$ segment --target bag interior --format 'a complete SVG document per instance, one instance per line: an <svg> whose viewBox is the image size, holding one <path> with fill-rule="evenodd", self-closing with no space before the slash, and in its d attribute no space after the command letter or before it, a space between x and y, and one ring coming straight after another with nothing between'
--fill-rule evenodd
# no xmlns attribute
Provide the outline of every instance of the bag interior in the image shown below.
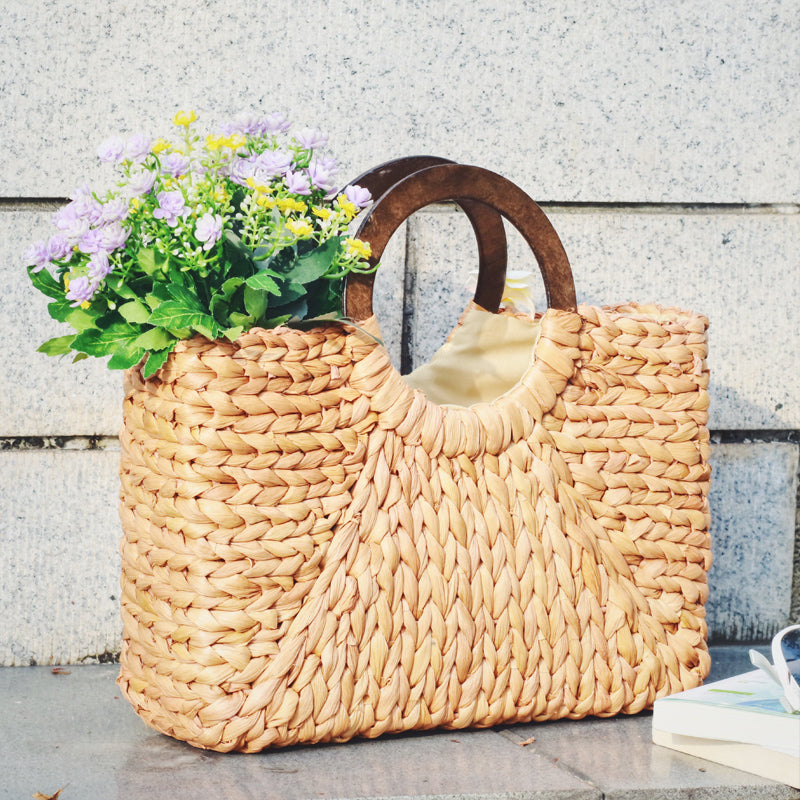
<svg viewBox="0 0 800 800"><path fill-rule="evenodd" d="M478 403L492 402L516 386L532 364L535 345L539 335L540 327L537 319L528 315L505 313L494 314L473 305L466 311L446 342L433 356L430 361L403 377L409 385L422 391L431 402L452 407L468 407Z"/></svg>

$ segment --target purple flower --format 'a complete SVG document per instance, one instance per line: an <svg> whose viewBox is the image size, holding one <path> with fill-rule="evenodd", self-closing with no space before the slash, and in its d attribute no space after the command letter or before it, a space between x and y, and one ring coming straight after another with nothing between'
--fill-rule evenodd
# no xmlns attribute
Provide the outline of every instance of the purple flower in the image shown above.
<svg viewBox="0 0 800 800"><path fill-rule="evenodd" d="M292 154L281 150L268 150L258 156L255 162L255 170L259 176L266 179L287 173L290 169L292 164Z"/></svg>
<svg viewBox="0 0 800 800"><path fill-rule="evenodd" d="M273 134L284 133L289 130L290 124L285 114L277 111L266 116L263 121L264 123L264 134Z"/></svg>
<svg viewBox="0 0 800 800"><path fill-rule="evenodd" d="M62 260L70 253L71 249L70 243L66 236L59 234L55 234L49 239L47 246L47 251L49 259L54 260Z"/></svg>
<svg viewBox="0 0 800 800"><path fill-rule="evenodd" d="M97 153L99 159L103 162L112 162L116 163L120 162L125 151L125 141L122 137L114 136L104 141L99 147Z"/></svg>
<svg viewBox="0 0 800 800"><path fill-rule="evenodd" d="M200 217L197 221L195 229L195 235L199 242L203 242L203 250L207 251L211 249L221 236L222 230L222 217L218 214L212 214L209 211Z"/></svg>
<svg viewBox="0 0 800 800"><path fill-rule="evenodd" d="M308 168L307 173L312 186L323 190L328 191L333 188L332 177L331 172L323 166L320 162L312 161Z"/></svg>
<svg viewBox="0 0 800 800"><path fill-rule="evenodd" d="M170 153L161 160L161 168L163 172L175 178L180 176L186 174L189 168L190 162L189 158L182 154L178 153Z"/></svg>
<svg viewBox="0 0 800 800"><path fill-rule="evenodd" d="M78 247L80 251L86 254L91 254L105 250L102 239L102 229L98 228L92 228L85 232L85 233L78 243Z"/></svg>
<svg viewBox="0 0 800 800"><path fill-rule="evenodd" d="M55 213L53 218L53 222L72 243L76 242L85 236L90 228L90 224L89 220L78 216L73 212L75 211L68 206Z"/></svg>
<svg viewBox="0 0 800 800"><path fill-rule="evenodd" d="M109 253L124 247L130 233L128 229L122 226L119 222L115 222L98 229L100 233L100 243L103 250Z"/></svg>
<svg viewBox="0 0 800 800"><path fill-rule="evenodd" d="M134 163L142 163L151 150L151 138L141 133L137 133L128 139L125 148L124 155L126 159Z"/></svg>
<svg viewBox="0 0 800 800"><path fill-rule="evenodd" d="M286 174L285 178L288 191L293 194L302 195L309 195L311 192L310 182L308 177L302 173L289 171Z"/></svg>
<svg viewBox="0 0 800 800"><path fill-rule="evenodd" d="M176 190L174 191L162 191L157 194L157 199L160 206L153 211L153 218L162 219L171 227L176 227L179 217L183 217L190 212L190 208L185 204L183 195L181 191Z"/></svg>
<svg viewBox="0 0 800 800"><path fill-rule="evenodd" d="M344 193L349 201L359 208L364 208L369 205L372 200L372 196L368 189L355 185L349 185L344 189Z"/></svg>
<svg viewBox="0 0 800 800"><path fill-rule="evenodd" d="M90 282L87 277L82 276L70 281L68 290L66 294L66 299L74 301L71 305L76 306L91 300L97 287L96 284Z"/></svg>
<svg viewBox="0 0 800 800"><path fill-rule="evenodd" d="M106 223L118 222L126 217L128 212L128 202L123 198L114 198L102 205L101 218L101 222Z"/></svg>
<svg viewBox="0 0 800 800"><path fill-rule="evenodd" d="M91 198L92 194L91 190L88 185L85 183L80 186L76 187L73 191L69 196L70 200L77 201L81 199Z"/></svg>
<svg viewBox="0 0 800 800"><path fill-rule="evenodd" d="M100 251L92 255L87 263L88 275L92 282L95 286L107 276L112 271L113 267L109 261L108 253ZM72 282L69 287L72 288Z"/></svg>
<svg viewBox="0 0 800 800"><path fill-rule="evenodd" d="M304 149L311 150L322 148L328 143L328 136L317 129L313 128L304 128L297 133L294 137L296 142L301 145Z"/></svg>
<svg viewBox="0 0 800 800"><path fill-rule="evenodd" d="M233 120L222 124L220 127L221 132L227 136L236 133L241 133L247 135L263 135L266 131L268 127L266 119L251 112L244 112L238 113Z"/></svg>
<svg viewBox="0 0 800 800"><path fill-rule="evenodd" d="M36 242L27 249L23 255L24 260L33 268L33 272L38 272L42 269L54 266L52 262L55 260L62 260L71 252L71 244L65 235L57 234L50 238L49 242L41 241Z"/></svg>
<svg viewBox="0 0 800 800"><path fill-rule="evenodd" d="M335 175L339 169L337 160L333 157L329 155L316 157L314 160L323 169L327 170L331 175Z"/></svg>
<svg viewBox="0 0 800 800"><path fill-rule="evenodd" d="M237 184L244 185L249 177L253 176L255 172L255 163L252 157L243 158L239 157L235 157L228 167L228 176Z"/></svg>
<svg viewBox="0 0 800 800"><path fill-rule="evenodd" d="M96 199L89 188L85 184L75 190L71 196L71 202L57 212L54 221L57 226L61 227L57 220L63 218L67 218L71 221L77 219L85 219L92 225L100 221L102 213L102 203Z"/></svg>
<svg viewBox="0 0 800 800"><path fill-rule="evenodd" d="M50 258L46 241L38 241L31 245L23 254L23 258L27 264L33 267L33 272L38 272L42 269L50 266Z"/></svg>
<svg viewBox="0 0 800 800"><path fill-rule="evenodd" d="M131 196L140 196L148 193L152 188L155 181L155 174L147 170L143 171L131 176L127 186L128 191Z"/></svg>

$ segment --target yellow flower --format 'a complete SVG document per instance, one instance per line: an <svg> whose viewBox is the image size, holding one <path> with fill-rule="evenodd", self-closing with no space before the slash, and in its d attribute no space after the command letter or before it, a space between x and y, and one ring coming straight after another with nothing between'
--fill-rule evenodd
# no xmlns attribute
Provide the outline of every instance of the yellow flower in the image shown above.
<svg viewBox="0 0 800 800"><path fill-rule="evenodd" d="M231 198L227 190L222 186L217 186L214 190L213 195L215 200L221 203L226 202Z"/></svg>
<svg viewBox="0 0 800 800"><path fill-rule="evenodd" d="M312 209L312 213L324 221L328 220L332 214L332 210L324 208L314 207Z"/></svg>
<svg viewBox="0 0 800 800"><path fill-rule="evenodd" d="M198 118L194 110L184 111L182 110L177 112L173 120L174 124L177 126L187 127Z"/></svg>
<svg viewBox="0 0 800 800"><path fill-rule="evenodd" d="M347 239L346 243L348 255L354 255L363 260L369 259L371 255L371 247L369 243L358 239Z"/></svg>
<svg viewBox="0 0 800 800"><path fill-rule="evenodd" d="M152 147L152 152L157 154L166 150L170 150L172 146L170 142L162 138L158 138L154 143Z"/></svg>
<svg viewBox="0 0 800 800"><path fill-rule="evenodd" d="M313 228L306 219L301 219L299 220L292 220L286 223L286 227L294 234L299 237L308 236L313 232Z"/></svg>
<svg viewBox="0 0 800 800"><path fill-rule="evenodd" d="M224 145L223 137L216 135L211 135L211 134L206 137L206 142L207 148L211 151L220 150Z"/></svg>
<svg viewBox="0 0 800 800"><path fill-rule="evenodd" d="M357 207L349 200L345 194L340 194L337 199L336 202L339 207L346 215L350 219L354 218L358 212Z"/></svg>
<svg viewBox="0 0 800 800"><path fill-rule="evenodd" d="M270 209L275 207L276 201L269 197L263 194L259 193L254 196L258 207Z"/></svg>
<svg viewBox="0 0 800 800"><path fill-rule="evenodd" d="M246 179L246 184L257 192L265 194L268 194L272 192L272 187L262 184L258 182L251 176Z"/></svg>
<svg viewBox="0 0 800 800"><path fill-rule="evenodd" d="M232 134L222 139L223 145L232 149L237 149L246 144L246 138L240 134Z"/></svg>
<svg viewBox="0 0 800 800"><path fill-rule="evenodd" d="M285 214L288 212L294 211L302 213L306 211L307 207L305 203L296 200L292 198L277 198L276 203L281 212Z"/></svg>
<svg viewBox="0 0 800 800"><path fill-rule="evenodd" d="M141 199L137 195L129 200L129 209L132 211L136 211L141 207L142 203ZM77 245L76 248L77 250Z"/></svg>

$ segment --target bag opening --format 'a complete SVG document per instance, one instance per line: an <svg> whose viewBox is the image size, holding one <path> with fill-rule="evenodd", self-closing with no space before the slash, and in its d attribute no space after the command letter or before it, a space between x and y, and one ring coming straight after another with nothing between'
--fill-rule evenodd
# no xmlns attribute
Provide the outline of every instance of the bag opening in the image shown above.
<svg viewBox="0 0 800 800"><path fill-rule="evenodd" d="M458 325L429 361L403 378L413 388L421 390L431 402L441 405L463 407L492 402L515 387L533 364L534 348L539 336L540 328L538 320L534 317L509 312L494 314L472 305L463 315Z"/></svg>

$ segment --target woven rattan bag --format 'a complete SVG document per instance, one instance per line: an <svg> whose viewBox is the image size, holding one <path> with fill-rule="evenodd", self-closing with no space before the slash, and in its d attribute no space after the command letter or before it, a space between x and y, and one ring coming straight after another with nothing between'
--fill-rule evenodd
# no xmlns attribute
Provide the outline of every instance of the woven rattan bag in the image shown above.
<svg viewBox="0 0 800 800"><path fill-rule="evenodd" d="M136 367L126 375L121 471L123 648L119 684L139 715L154 729L204 748L245 751L442 726L449 728L639 712L660 696L699 684L709 671L704 612L709 564L706 319L691 312L638 305L576 308L571 273L561 243L540 209L516 186L485 170L421 159L387 165L362 181L380 196L359 232L379 258L390 235L409 214L430 203L453 198L466 211L477 233L480 257L477 305L496 312L502 295L506 245L499 212L517 227L532 247L545 279L550 307L534 321L539 329L530 365L516 385L494 400L466 407L436 404L404 382L381 345L362 330L337 323L308 330L251 330L233 343L195 339L181 343L160 372L145 381ZM360 278L346 287L346 312L372 331L370 278Z"/></svg>

